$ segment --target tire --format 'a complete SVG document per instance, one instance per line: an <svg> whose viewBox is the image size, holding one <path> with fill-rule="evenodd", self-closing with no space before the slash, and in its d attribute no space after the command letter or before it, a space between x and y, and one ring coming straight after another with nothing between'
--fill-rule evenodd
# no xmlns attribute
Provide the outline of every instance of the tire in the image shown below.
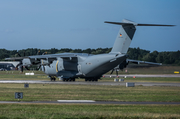
<svg viewBox="0 0 180 119"><path fill-rule="evenodd" d="M53 78L50 78L50 81L53 81Z"/></svg>

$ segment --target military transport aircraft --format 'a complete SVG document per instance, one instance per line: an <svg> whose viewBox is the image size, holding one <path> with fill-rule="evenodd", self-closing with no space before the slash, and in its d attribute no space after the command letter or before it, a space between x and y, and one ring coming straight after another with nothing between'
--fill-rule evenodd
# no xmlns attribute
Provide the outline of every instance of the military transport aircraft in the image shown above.
<svg viewBox="0 0 180 119"><path fill-rule="evenodd" d="M121 22L111 22L105 21L105 23L120 25L122 26L119 31L113 47L110 53L106 54L92 55L93 54L79 53L66 53L54 54L42 55L30 56L24 57L6 58L6 60L16 60L21 62L17 66L22 68L21 69L23 72L23 67L27 67L32 65L36 65L41 66L42 70L43 71L48 75L49 75L50 79L55 81L57 77L63 79L63 81L75 81L76 78L85 78L85 81L98 81L102 76L104 74L113 69L121 69L125 68L128 64L129 62L140 63L153 64L160 65L162 64L133 60L127 59L127 52L133 37L136 30L136 26L173 26L175 25L171 25L149 24L138 24L134 22L125 19Z"/></svg>

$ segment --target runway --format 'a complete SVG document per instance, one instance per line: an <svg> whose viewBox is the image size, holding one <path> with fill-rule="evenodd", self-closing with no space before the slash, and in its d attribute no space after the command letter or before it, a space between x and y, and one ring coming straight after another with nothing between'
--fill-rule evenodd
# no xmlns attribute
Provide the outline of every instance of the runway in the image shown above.
<svg viewBox="0 0 180 119"><path fill-rule="evenodd" d="M106 81L102 82L104 81L94 82L84 82L86 81L81 82L79 81L71 82L55 81L56 82L52 81L48 81L36 80L32 81L34 80L0 80L0 83L11 83L22 84L26 83L31 84L54 84L65 85L63 84L68 85L68 84L71 85L113 85L111 86L115 85L114 86L120 85L118 86L126 86L126 82L104 82ZM135 86L176 86L180 87L180 83L163 83L147 82L134 82L135 84Z"/></svg>
<svg viewBox="0 0 180 119"><path fill-rule="evenodd" d="M99 101L85 102L81 101L83 102L77 101L79 102L73 102L67 101L69 102L65 101L64 102L52 101L37 101L27 102L19 101L21 102L15 101L0 101L0 104L110 104L125 105L123 104L130 105L155 105L153 104L158 105L180 105L180 102L124 102L108 101Z"/></svg>

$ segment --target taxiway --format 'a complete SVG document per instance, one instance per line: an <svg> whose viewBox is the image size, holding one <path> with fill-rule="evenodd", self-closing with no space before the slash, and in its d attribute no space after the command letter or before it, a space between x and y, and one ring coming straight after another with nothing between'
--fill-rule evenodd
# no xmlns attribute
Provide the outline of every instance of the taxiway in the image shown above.
<svg viewBox="0 0 180 119"><path fill-rule="evenodd" d="M30 102L18 101L0 101L0 104L6 104L4 103L9 104L115 104L122 105L127 104L134 105L138 104L137 105L143 104L142 105L150 104L153 105L151 104L166 105L180 105L180 102L126 102L110 101L93 101L87 102L81 101L83 102L79 101L77 102L71 101L73 102L69 101L60 101L62 102L56 101L34 101Z"/></svg>
<svg viewBox="0 0 180 119"><path fill-rule="evenodd" d="M151 75L145 74L125 74L121 75L118 75L118 77L128 77L132 78L133 77L141 77L139 78L148 77L180 77L180 74L149 74ZM116 75L102 75L105 77L117 77Z"/></svg>

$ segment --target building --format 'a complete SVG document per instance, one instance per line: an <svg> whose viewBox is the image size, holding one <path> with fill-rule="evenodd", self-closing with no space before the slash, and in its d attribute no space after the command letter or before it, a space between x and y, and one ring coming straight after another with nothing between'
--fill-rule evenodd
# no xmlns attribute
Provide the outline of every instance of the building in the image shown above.
<svg viewBox="0 0 180 119"><path fill-rule="evenodd" d="M16 66L20 63L18 62L10 62L0 61L0 71L11 70L15 70Z"/></svg>

